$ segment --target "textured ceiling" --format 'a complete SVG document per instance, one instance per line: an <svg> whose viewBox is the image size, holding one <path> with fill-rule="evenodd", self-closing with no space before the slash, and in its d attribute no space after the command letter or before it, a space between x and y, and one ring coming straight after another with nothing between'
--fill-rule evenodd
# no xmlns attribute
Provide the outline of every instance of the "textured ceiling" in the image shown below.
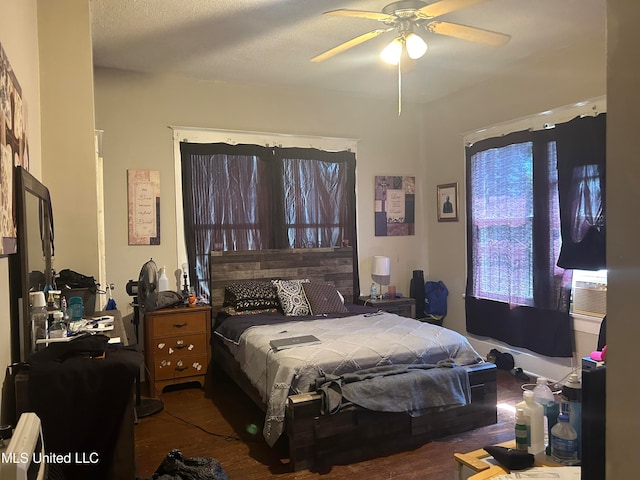
<svg viewBox="0 0 640 480"><path fill-rule="evenodd" d="M174 74L212 80L343 91L378 97L397 96L398 68L384 64L378 57L379 51L394 38L392 31L320 63L309 62L310 58L345 41L384 25L373 20L325 16L324 11L343 8L380 11L389 1L307 0L91 0L94 65L142 72ZM504 47L495 48L426 32L420 33L429 45L429 50L402 79L403 99L417 101L427 101L447 95L467 86L498 76L514 64L595 37L605 38L606 0L487 0L482 3L441 16L438 20L464 24L509 34L512 38Z"/></svg>

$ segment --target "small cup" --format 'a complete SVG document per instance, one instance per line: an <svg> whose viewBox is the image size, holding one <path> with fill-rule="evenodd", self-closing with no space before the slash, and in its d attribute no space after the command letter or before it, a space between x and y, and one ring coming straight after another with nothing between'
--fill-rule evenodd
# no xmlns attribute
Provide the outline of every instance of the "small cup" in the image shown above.
<svg viewBox="0 0 640 480"><path fill-rule="evenodd" d="M342 242L342 246L345 247L349 247L350 243L349 239L343 239Z"/></svg>
<svg viewBox="0 0 640 480"><path fill-rule="evenodd" d="M392 299L396 298L396 286L394 285L389 285L387 288L387 292L388 298Z"/></svg>
<svg viewBox="0 0 640 480"><path fill-rule="evenodd" d="M195 307L197 302L197 298L194 290L192 289L191 289L188 296L188 306L191 307Z"/></svg>

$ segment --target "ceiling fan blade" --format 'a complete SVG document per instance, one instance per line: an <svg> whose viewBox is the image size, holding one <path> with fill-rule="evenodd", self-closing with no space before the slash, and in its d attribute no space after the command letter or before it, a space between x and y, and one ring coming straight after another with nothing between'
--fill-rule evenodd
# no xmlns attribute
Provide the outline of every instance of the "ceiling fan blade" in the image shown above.
<svg viewBox="0 0 640 480"><path fill-rule="evenodd" d="M376 37L393 29L392 27L388 29L377 29L358 36L326 51L310 59L313 62L321 62L330 58L351 48Z"/></svg>
<svg viewBox="0 0 640 480"><path fill-rule="evenodd" d="M434 18L447 13L471 6L485 1L487 0L440 0L440 1L430 4L417 10L416 15L422 18Z"/></svg>
<svg viewBox="0 0 640 480"><path fill-rule="evenodd" d="M375 20L384 22L387 21L393 21L396 19L394 16L379 12L367 11L344 9L339 9L335 10L329 11L322 13L326 15L349 17L360 18Z"/></svg>
<svg viewBox="0 0 640 480"><path fill-rule="evenodd" d="M510 40L511 36L509 35L488 30L448 22L434 21L424 26L430 32L449 36L474 42L485 44L490 46L499 47L505 44Z"/></svg>

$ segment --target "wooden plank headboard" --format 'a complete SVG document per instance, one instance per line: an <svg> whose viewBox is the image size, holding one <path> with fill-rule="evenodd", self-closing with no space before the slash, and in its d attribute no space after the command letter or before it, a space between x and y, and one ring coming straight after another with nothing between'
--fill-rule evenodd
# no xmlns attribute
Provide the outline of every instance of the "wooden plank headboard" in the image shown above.
<svg viewBox="0 0 640 480"><path fill-rule="evenodd" d="M353 279L353 254L352 247L327 247L319 248L264 250L211 252L209 258L210 278L211 304L214 316L222 306L224 299L224 286L232 282L246 280L297 279L307 278L313 282L331 283L341 292L347 302L353 301L354 290Z"/></svg>

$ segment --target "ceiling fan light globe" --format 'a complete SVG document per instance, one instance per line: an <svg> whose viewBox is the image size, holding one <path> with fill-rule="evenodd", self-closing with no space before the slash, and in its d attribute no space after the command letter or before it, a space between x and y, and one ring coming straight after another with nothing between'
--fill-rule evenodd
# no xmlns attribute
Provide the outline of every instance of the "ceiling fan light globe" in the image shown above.
<svg viewBox="0 0 640 480"><path fill-rule="evenodd" d="M414 33L410 33L406 38L406 47L408 55L411 59L417 59L422 57L426 53L428 46L424 40L421 37Z"/></svg>
<svg viewBox="0 0 640 480"><path fill-rule="evenodd" d="M394 65L398 65L402 53L403 47L402 39L396 38L385 47L380 54L380 58L387 63Z"/></svg>

